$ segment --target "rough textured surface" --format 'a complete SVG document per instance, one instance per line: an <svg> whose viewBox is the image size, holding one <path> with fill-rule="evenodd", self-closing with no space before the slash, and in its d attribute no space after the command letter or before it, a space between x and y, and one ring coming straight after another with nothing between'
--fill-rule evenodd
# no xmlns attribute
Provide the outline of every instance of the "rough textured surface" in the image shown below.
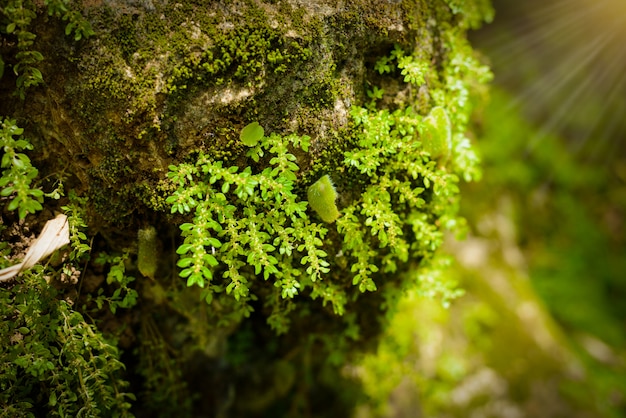
<svg viewBox="0 0 626 418"><path fill-rule="evenodd" d="M106 331L112 330L125 350L132 390L143 395L137 410L175 416L307 416L346 416L356 392L340 373L351 351L372 347L395 302L405 287L425 283L424 293L446 300L456 295L452 285L420 275L415 269L430 261L443 239L443 229L463 225L457 217L459 177L470 180L480 175L470 141L470 116L490 76L465 39L465 30L478 24L487 2L425 1L242 1L209 2L131 1L84 2L82 10L97 34L76 44L65 37L61 23L41 17L36 48L47 53L41 69L47 84L29 90L25 101L2 101L0 114L13 114L35 145L34 163L48 179L63 177L65 189L90 199L81 201L93 240L93 250L116 253L85 265L84 286L118 299L118 313L98 311ZM328 173L337 187L339 217L333 224L323 224L306 203L306 188ZM438 159L422 146L423 122L436 107L443 108L449 159ZM240 139L241 128L257 121L266 131L258 146L247 147ZM153 266L145 261L145 242L137 242L137 232L153 229L157 238L147 244L164 255ZM3 94L12 90L15 80L7 75L0 81ZM79 300L94 308L93 300L83 294ZM184 224L182 245L177 227Z"/></svg>
<svg viewBox="0 0 626 418"><path fill-rule="evenodd" d="M435 45L434 33L424 27L423 18L434 14L433 6L389 1L345 3L332 1L296 2L228 1L196 5L192 2L87 2L85 10L98 36L77 43L67 42L60 25L48 24L46 32L39 34L36 49L47 52L42 69L47 85L31 92L26 102L2 103L0 112L30 117L30 137L58 159L45 158L52 163L49 172L60 170L73 174L81 187L87 189L104 223L134 223L130 215L143 214L146 208L163 208L156 192L168 166L197 150L222 153L229 159L242 152L234 142L240 129L249 121L260 120L267 132L307 134L314 139L314 150L321 151L328 142L341 141L335 134L348 124L348 110L351 104L363 102L375 60L390 51L395 42L414 47L416 42L425 54L431 54ZM384 86L391 98L399 86ZM3 82L8 84L13 81L6 76Z"/></svg>

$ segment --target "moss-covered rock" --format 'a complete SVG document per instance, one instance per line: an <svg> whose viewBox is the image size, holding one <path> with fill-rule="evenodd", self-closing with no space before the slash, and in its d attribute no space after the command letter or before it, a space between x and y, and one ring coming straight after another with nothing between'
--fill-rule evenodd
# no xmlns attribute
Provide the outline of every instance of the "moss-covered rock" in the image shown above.
<svg viewBox="0 0 626 418"><path fill-rule="evenodd" d="M408 273L431 262L447 228L463 226L457 215L459 178L470 180L480 175L469 138L471 114L491 75L480 63L465 38L467 29L491 13L485 1L360 1L341 4L331 0L310 2L245 0L203 3L148 1L85 2L81 10L97 35L77 43L67 40L60 26L41 17L36 48L48 52L41 66L46 85L29 89L25 101L2 101L0 112L19 118L39 151L34 159L43 174L64 179L65 188L89 198L88 217L92 234L101 233L93 247L126 255L100 259L111 260L107 284L118 290L108 299L115 307L132 308L122 296L132 281L119 276L137 270L148 277L135 285L141 302L129 324L138 338L129 362L151 411L179 416L202 410L218 415L345 415L350 393L338 377L338 369L352 350L374 345L388 309L416 276ZM336 188L332 224L308 206L306 190L320 178L332 178ZM256 141L241 141L241 130L256 121L265 133ZM433 281L429 291L448 299L457 293ZM158 249L166 256L152 263L144 258ZM196 390L195 384L208 378L212 387ZM14 81L5 74L1 86L8 90ZM150 250L146 252L145 231L151 231ZM174 371L174 361L184 365ZM137 230L141 238L136 251Z"/></svg>

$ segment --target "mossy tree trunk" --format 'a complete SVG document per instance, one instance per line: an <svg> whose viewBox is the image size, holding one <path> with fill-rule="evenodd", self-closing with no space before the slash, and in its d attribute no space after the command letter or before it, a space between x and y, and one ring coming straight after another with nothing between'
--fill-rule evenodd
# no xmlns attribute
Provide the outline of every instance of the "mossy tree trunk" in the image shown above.
<svg viewBox="0 0 626 418"><path fill-rule="evenodd" d="M40 186L48 191L61 179L65 190L89 199L79 204L88 223L92 261L84 260L80 289L73 296L76 307L85 305L106 332L123 324L127 330L117 336L127 355L129 375L135 391L146 394L137 408L174 416L203 412L212 416L273 414L346 416L350 394L338 377L352 350L373 345L386 313L405 286L411 286L432 260L445 228L459 226L457 180L475 178L479 173L469 139L470 117L489 75L465 40L465 32L490 16L486 1L255 1L175 2L149 1L84 1L78 11L88 20L96 35L75 42L64 35L64 24L39 10L30 30L38 36L32 47L46 57L39 65L45 83L27 90L24 101L12 96L16 80L10 70L0 79L0 115L15 118L35 147L30 156L40 171ZM99 286L106 294L127 286L101 277L114 265L137 278L130 286L140 300L120 307L114 317L91 306ZM326 174L334 182L330 213L340 212L336 222L307 205L307 188ZM18 64L15 38L3 34L2 57L7 69ZM265 130L259 145L242 143L239 132L254 121ZM179 275L177 246L183 268L198 266L198 256L208 270L189 272L189 289ZM455 295L445 283L423 284L425 291L446 298ZM46 209L57 210L69 200L46 200ZM99 251L112 256L98 266L93 261ZM178 224L196 225L184 232L184 248ZM112 254L124 254L123 262L113 261Z"/></svg>

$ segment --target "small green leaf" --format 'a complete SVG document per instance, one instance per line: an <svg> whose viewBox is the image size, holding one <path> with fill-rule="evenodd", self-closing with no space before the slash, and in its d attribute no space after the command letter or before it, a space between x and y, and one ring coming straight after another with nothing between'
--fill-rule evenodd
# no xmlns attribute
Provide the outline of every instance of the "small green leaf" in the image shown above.
<svg viewBox="0 0 626 418"><path fill-rule="evenodd" d="M183 244L181 244L176 251L176 253L180 255L185 254L191 250L192 246L191 244L185 243Z"/></svg>
<svg viewBox="0 0 626 418"><path fill-rule="evenodd" d="M57 404L57 397L55 392L52 392L49 397L49 405L53 407Z"/></svg>
<svg viewBox="0 0 626 418"><path fill-rule="evenodd" d="M43 82L43 77L41 72L39 69L32 67L31 70L32 72L31 77L32 81L34 84L33 85L39 84Z"/></svg>
<svg viewBox="0 0 626 418"><path fill-rule="evenodd" d="M207 241L207 245L210 245L214 247L218 248L221 246L221 242L218 240L214 238L208 238Z"/></svg>
<svg viewBox="0 0 626 418"><path fill-rule="evenodd" d="M20 203L20 201L18 198L14 198L9 204L7 207L8 211L13 211L17 208ZM24 215L23 217L21 211L20 214L20 219L22 219L26 216Z"/></svg>
<svg viewBox="0 0 626 418"><path fill-rule="evenodd" d="M264 129L260 126L258 122L252 122L243 128L240 134L240 139L246 146L251 147L255 146L258 142L264 135Z"/></svg>
<svg viewBox="0 0 626 418"><path fill-rule="evenodd" d="M207 264L210 266L215 266L219 264L216 258L210 254L205 254L202 258L202 259L205 263L205 265ZM208 275L212 277L212 274L209 273ZM205 275L207 275L206 273L205 271Z"/></svg>
<svg viewBox="0 0 626 418"><path fill-rule="evenodd" d="M193 262L193 259L191 258L180 258L176 265L182 268L186 268L190 266Z"/></svg>
<svg viewBox="0 0 626 418"><path fill-rule="evenodd" d="M194 285L196 285L199 287L203 288L205 283L203 277L199 274L195 274L188 277L187 286L190 287ZM181 272L181 277L183 277L182 274Z"/></svg>

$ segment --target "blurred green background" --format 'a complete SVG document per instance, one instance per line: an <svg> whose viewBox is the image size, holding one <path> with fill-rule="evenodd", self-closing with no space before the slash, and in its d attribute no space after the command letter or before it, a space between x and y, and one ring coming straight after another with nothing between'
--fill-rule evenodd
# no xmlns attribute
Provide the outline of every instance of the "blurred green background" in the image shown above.
<svg viewBox="0 0 626 418"><path fill-rule="evenodd" d="M457 280L466 293L447 309L415 292L406 296L390 320L391 325L377 352L365 355L343 371L363 384L367 395L357 410L356 417L626 417L626 237L624 219L626 205L626 4L623 0L511 1L494 1L495 22L472 34L472 41L492 67L495 77L488 105L477 114L476 142L483 153L483 181L464 186L462 210L471 228L466 241L457 241L451 236L445 250L455 260L445 272L448 280Z"/></svg>

